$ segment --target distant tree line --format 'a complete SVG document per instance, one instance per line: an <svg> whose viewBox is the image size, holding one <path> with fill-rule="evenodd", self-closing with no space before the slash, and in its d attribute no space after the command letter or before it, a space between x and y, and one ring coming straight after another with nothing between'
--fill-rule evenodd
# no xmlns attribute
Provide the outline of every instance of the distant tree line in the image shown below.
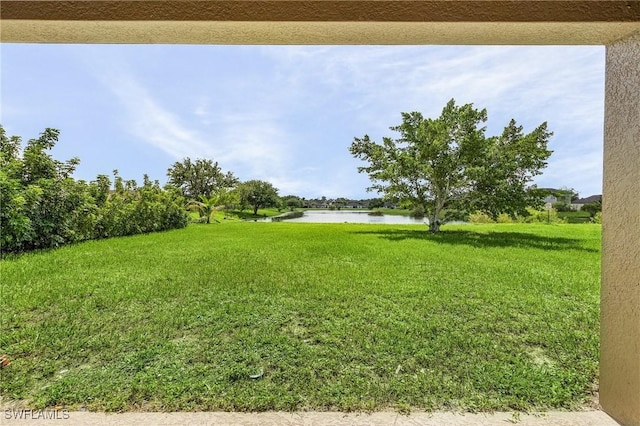
<svg viewBox="0 0 640 426"><path fill-rule="evenodd" d="M48 128L37 138L29 140L23 148L20 136L8 137L0 124L0 254L52 248L75 242L173 229L186 227L188 220L182 195L171 187L163 190L157 181L151 182L146 174L141 187L133 180L123 180L115 170L113 182L107 175L100 175L93 181L75 180L72 175L80 161L75 157L64 162L53 159L49 152L58 141L59 130Z"/></svg>
<svg viewBox="0 0 640 426"><path fill-rule="evenodd" d="M197 159L193 161L188 157L179 162L175 162L167 171L168 181L167 186L177 189L188 201L187 205L190 210L197 211L203 222L209 223L215 211L236 209L243 210L250 208L256 216L259 209L271 207L282 207L283 200L278 196L278 190L271 183L261 180L250 180L242 183L232 172L223 172L218 163L208 159Z"/></svg>
<svg viewBox="0 0 640 426"><path fill-rule="evenodd" d="M224 172L219 164L210 159L199 158L195 160L187 157L182 160L174 163L167 170L168 181L167 187L176 188L187 201L187 209L198 213L200 222L211 223L217 211L225 212L250 209L255 216L259 209L268 208L287 209L292 211L299 208L326 208L331 209L396 207L396 203L385 201L380 198L376 198L364 200L353 200L342 197L334 198L323 197L310 199L291 194L280 197L277 189L269 182L262 180L250 180L242 182L231 172Z"/></svg>

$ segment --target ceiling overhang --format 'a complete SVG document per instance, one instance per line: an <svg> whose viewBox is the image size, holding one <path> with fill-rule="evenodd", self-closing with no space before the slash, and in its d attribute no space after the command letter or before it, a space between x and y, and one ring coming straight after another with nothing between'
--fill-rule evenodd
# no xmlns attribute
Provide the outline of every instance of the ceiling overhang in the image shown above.
<svg viewBox="0 0 640 426"><path fill-rule="evenodd" d="M87 1L25 1L3 0L0 4L0 39L4 42L95 43L175 43L198 44L556 44L569 45L608 44L640 30L640 1L598 0L433 0L417 1L395 0L144 0Z"/></svg>

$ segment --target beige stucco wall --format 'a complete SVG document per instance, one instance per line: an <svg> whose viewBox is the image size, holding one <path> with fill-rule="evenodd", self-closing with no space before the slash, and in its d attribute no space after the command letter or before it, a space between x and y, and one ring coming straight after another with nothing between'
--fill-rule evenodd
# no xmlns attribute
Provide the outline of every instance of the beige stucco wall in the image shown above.
<svg viewBox="0 0 640 426"><path fill-rule="evenodd" d="M599 22L585 23L529 22L525 23L503 22L466 22L462 23L442 22L302 22L289 21L279 22L196 21L143 21L139 22L107 21L65 21L3 20L0 30L0 39L4 41L15 41L36 43L141 43L224 44L301 44L305 45L350 44L394 45L421 44L513 45L602 45L623 38L640 29L640 22Z"/></svg>
<svg viewBox="0 0 640 426"><path fill-rule="evenodd" d="M601 321L600 400L604 409L617 420L624 424L640 425L640 32L635 35L607 47L605 118L603 210L603 233Z"/></svg>
<svg viewBox="0 0 640 426"><path fill-rule="evenodd" d="M0 40L17 42L96 43L190 43L213 44L608 44L640 30L640 1L634 0L399 0L111 0L26 1L1 0L0 5Z"/></svg>

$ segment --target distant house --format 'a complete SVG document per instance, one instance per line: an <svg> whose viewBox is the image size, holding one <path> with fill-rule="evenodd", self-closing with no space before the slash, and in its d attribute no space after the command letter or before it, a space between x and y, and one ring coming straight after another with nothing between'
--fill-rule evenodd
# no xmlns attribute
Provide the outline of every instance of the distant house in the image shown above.
<svg viewBox="0 0 640 426"><path fill-rule="evenodd" d="M552 208L553 204L557 203L558 201L557 197L552 195L548 195L543 201L544 201L545 207L546 210L550 210Z"/></svg>
<svg viewBox="0 0 640 426"><path fill-rule="evenodd" d="M353 208L355 209L360 208L364 208L368 207L368 203L364 202L361 200L348 200L345 206L343 207L348 208Z"/></svg>
<svg viewBox="0 0 640 426"><path fill-rule="evenodd" d="M602 200L602 196L601 194L599 195L592 195L588 197L578 199L572 202L571 207L575 210L581 210L584 205L587 204L597 202L601 202Z"/></svg>

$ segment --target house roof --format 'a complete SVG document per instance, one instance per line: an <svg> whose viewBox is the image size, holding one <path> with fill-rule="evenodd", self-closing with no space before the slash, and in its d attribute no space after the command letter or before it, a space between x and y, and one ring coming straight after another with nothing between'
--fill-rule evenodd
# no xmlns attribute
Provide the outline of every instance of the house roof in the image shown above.
<svg viewBox="0 0 640 426"><path fill-rule="evenodd" d="M602 196L601 194L599 195L592 195L588 197L582 198L579 199L572 202L572 204L585 204L595 202L602 201Z"/></svg>

